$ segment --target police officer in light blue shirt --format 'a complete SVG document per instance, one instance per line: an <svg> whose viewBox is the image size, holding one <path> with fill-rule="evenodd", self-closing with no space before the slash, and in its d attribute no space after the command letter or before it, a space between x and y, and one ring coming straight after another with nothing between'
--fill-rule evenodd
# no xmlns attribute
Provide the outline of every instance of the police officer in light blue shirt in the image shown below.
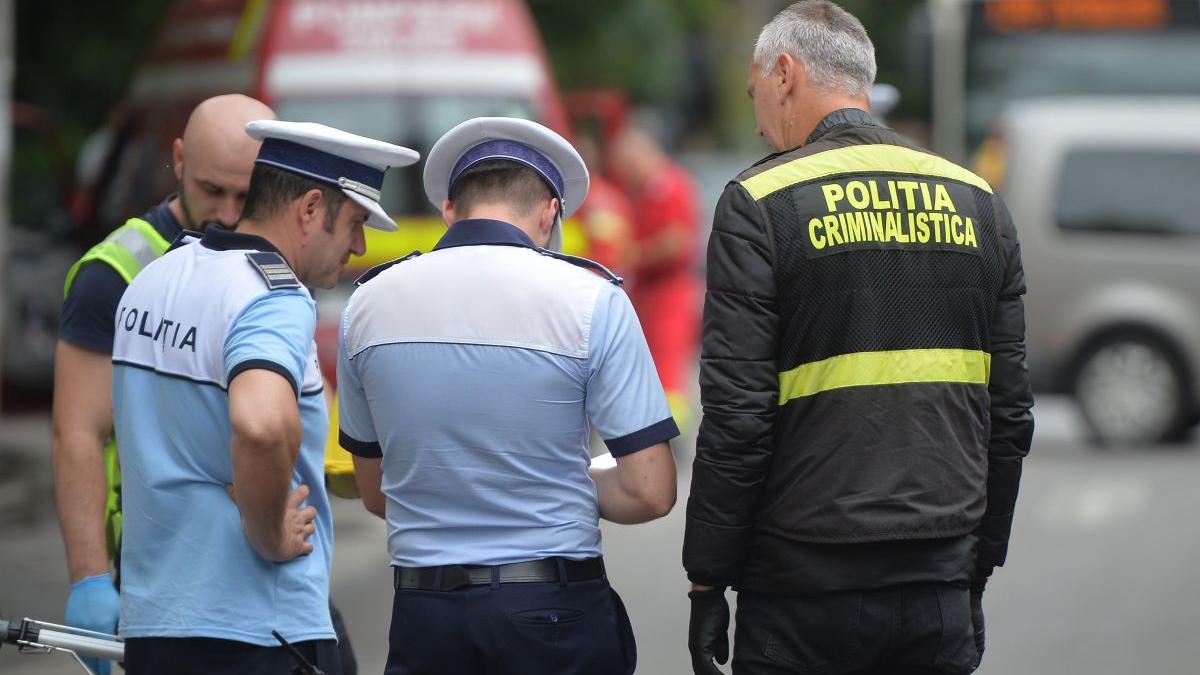
<svg viewBox="0 0 1200 675"><path fill-rule="evenodd" d="M505 118L477 118L451 129L432 149L424 172L426 192L451 227L431 252L368 271L344 310L338 371L341 444L355 456L356 476L367 508L388 520L388 547L396 573L387 674L611 674L633 672L636 658L629 618L604 574L598 518L633 524L666 515L675 501L675 471L668 441L678 434L637 318L617 279L592 262L559 254L562 219L576 210L587 192L588 174L578 154L563 138L534 122ZM608 445L616 466L589 468L588 437L593 426Z"/></svg>
<svg viewBox="0 0 1200 675"><path fill-rule="evenodd" d="M130 674L288 673L295 665L272 635L274 629L325 673L340 673L327 599L332 548L331 514L322 479L327 420L313 337L317 310L303 283L329 288L337 281L350 254L365 252L363 225L394 231L395 225L377 203L385 168L416 162L414 151L313 124L260 121L248 123L246 132L262 142L236 232L212 226L198 241L177 245L135 277L117 307L112 399L123 476L125 513L120 630L126 641L126 669Z"/></svg>

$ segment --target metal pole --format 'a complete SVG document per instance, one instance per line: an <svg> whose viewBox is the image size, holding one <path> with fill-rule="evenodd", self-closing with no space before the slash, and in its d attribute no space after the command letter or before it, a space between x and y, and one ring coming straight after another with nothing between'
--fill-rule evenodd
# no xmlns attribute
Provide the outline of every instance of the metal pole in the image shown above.
<svg viewBox="0 0 1200 675"><path fill-rule="evenodd" d="M41 629L36 639L37 644L75 652L83 656L101 658L120 662L124 657L124 644L113 640L105 640L63 632Z"/></svg>
<svg viewBox="0 0 1200 675"><path fill-rule="evenodd" d="M0 328L9 315L7 277L9 213L9 198L8 191L12 134L11 107L13 83L15 45L14 41L15 5L14 0L0 0ZM3 360L4 348L3 341L4 331L0 329L0 382L3 382ZM0 411L3 411L3 401L0 397Z"/></svg>

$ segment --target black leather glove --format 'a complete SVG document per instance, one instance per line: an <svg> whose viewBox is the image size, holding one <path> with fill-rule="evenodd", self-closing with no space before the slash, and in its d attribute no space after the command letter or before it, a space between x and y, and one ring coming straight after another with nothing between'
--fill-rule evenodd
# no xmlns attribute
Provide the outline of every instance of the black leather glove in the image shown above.
<svg viewBox="0 0 1200 675"><path fill-rule="evenodd" d="M729 608L724 593L724 588L716 588L706 591L692 591L688 594L691 601L691 606L688 645L691 656L694 675L722 675L720 670L713 664L714 658L717 663L724 664L728 661L729 655L728 631L730 618Z"/></svg>
<svg viewBox="0 0 1200 675"><path fill-rule="evenodd" d="M982 602L983 593L988 577L980 577L973 582L970 589L970 603L971 619L974 635L974 640L978 655L977 668L982 659L985 647L985 623Z"/></svg>

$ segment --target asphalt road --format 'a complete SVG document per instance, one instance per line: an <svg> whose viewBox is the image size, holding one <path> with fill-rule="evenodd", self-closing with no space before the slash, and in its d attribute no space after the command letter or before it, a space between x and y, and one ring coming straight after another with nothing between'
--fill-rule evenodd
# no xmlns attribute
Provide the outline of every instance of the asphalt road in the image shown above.
<svg viewBox="0 0 1200 675"><path fill-rule="evenodd" d="M1026 467L1008 566L998 571L985 597L989 645L981 674L1041 675L1157 673L1187 675L1200 671L1200 642L1192 634L1200 624L1200 575L1195 570L1200 548L1200 439L1176 447L1094 450L1086 447L1072 409L1061 400L1040 401L1034 449ZM604 526L608 568L631 613L639 645L639 673L650 675L686 674L686 585L679 561L688 472L682 465L680 504L668 518L637 527ZM13 481L0 470L0 513L20 513L0 524L0 617L33 616L48 620L60 620L65 594L65 563L45 481ZM335 507L336 544L333 598L345 614L364 674L382 673L391 595L383 526L351 502L338 502ZM0 444L23 449L27 463L45 463L45 421L5 419ZM7 647L0 649L0 674L24 675L82 672L65 656L19 656Z"/></svg>

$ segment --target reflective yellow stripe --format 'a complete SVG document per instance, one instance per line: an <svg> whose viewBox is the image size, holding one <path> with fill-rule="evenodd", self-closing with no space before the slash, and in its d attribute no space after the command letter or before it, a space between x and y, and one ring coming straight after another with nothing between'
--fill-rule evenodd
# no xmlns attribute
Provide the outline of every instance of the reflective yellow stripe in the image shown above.
<svg viewBox="0 0 1200 675"><path fill-rule="evenodd" d="M935 155L893 145L857 145L821 152L785 163L742 181L742 185L754 199L758 200L781 189L804 182L845 174L855 173L916 175L949 179L968 184L990 193L992 189L986 181L967 170Z"/></svg>
<svg viewBox="0 0 1200 675"><path fill-rule="evenodd" d="M375 265L395 260L417 250L429 252L445 233L448 226L439 218L430 217L426 218L396 218L399 230L390 233L366 228L366 252L364 256L351 258L347 268L352 271L363 271ZM586 233L580 220L572 218L563 223L563 253L586 257L589 252Z"/></svg>
<svg viewBox="0 0 1200 675"><path fill-rule="evenodd" d="M917 349L907 350L851 353L801 365L780 374L780 406L790 400L845 387L931 382L943 382L986 385L989 381L991 355L983 351L954 349Z"/></svg>
<svg viewBox="0 0 1200 675"><path fill-rule="evenodd" d="M108 555L110 560L115 558L116 552L120 550L120 546L123 527L123 517L121 499L121 475L118 452L114 436L109 440L104 449L103 458L108 487L105 505L105 519L106 539Z"/></svg>
<svg viewBox="0 0 1200 675"><path fill-rule="evenodd" d="M109 265L129 284L145 265L162 255L169 246L168 242L158 233L150 223L140 218L131 218L123 225L112 232L101 242L87 251L68 271L64 284L64 298L69 291L79 270L84 263L99 259Z"/></svg>

